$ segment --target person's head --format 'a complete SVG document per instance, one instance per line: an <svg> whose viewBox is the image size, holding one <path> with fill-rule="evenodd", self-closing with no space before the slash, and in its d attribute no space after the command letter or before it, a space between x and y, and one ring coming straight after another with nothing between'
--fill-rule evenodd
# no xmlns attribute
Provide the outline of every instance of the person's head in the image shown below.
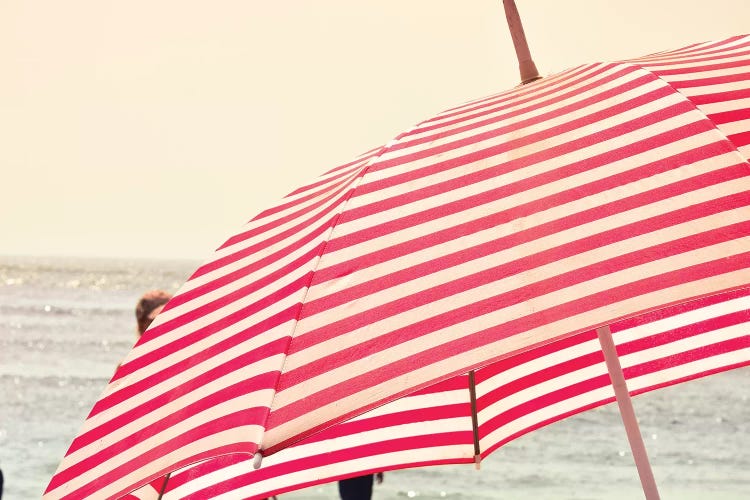
<svg viewBox="0 0 750 500"><path fill-rule="evenodd" d="M162 290L152 290L145 293L139 300L136 305L135 313L138 326L138 334L142 335L166 303L173 297L168 293Z"/></svg>

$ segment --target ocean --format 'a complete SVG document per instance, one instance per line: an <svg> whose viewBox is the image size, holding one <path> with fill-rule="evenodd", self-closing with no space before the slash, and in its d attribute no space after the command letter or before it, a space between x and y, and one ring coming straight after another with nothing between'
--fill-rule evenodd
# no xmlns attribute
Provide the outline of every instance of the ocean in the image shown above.
<svg viewBox="0 0 750 500"><path fill-rule="evenodd" d="M134 307L139 296L147 289L163 288L174 292L199 263L187 261L120 260L107 259L0 257L0 466L6 479L3 500L39 499L66 450L117 365L136 341ZM483 462L479 472L472 466L445 466L386 472L384 483L375 487L374 499L635 499L644 498L616 406L608 405L542 428L507 444ZM633 399L662 499L750 499L750 368L746 367L637 396ZM279 498L311 499L338 499L335 485L328 484L286 494Z"/></svg>

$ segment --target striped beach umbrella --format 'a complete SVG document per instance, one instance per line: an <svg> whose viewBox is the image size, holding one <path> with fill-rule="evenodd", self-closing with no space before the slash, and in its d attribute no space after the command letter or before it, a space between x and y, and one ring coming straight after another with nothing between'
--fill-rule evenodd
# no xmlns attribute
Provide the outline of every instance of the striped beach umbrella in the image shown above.
<svg viewBox="0 0 750 500"><path fill-rule="evenodd" d="M564 417L614 400L618 368L632 395L750 363L750 337L747 332L750 273L750 163L750 37L740 36L626 61L585 65L448 110L410 129L385 145L329 172L256 217L223 244L172 299L124 361L91 412L47 488L45 498L116 498L129 494L148 499L146 488L165 498L256 498L367 472L433 464L475 462L513 438Z"/></svg>

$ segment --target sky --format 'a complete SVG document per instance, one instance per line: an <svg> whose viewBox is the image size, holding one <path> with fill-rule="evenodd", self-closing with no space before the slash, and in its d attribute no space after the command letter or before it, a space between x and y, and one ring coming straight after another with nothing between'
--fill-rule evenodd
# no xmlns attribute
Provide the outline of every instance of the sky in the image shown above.
<svg viewBox="0 0 750 500"><path fill-rule="evenodd" d="M426 0L148 1L80 0L23 2L0 0L0 254L208 259L214 249L251 218L299 186L450 107L518 85L517 62L500 0ZM743 0L516 0L533 58L543 76L584 63L622 59L750 32L750 2Z"/></svg>

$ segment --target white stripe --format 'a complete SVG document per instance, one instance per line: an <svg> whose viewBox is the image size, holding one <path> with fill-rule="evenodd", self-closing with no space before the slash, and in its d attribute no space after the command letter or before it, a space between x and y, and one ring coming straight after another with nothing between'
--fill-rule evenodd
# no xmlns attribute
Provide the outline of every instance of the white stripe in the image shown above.
<svg viewBox="0 0 750 500"><path fill-rule="evenodd" d="M570 347L556 351L543 356L536 357L524 363L518 364L491 377L483 381L477 385L477 396L481 397L503 386L535 373L543 371L552 366L600 351L601 347L597 339L580 343Z"/></svg>
<svg viewBox="0 0 750 500"><path fill-rule="evenodd" d="M80 448L74 452L66 456L63 462L66 468L73 464L83 460L88 456L108 447L169 416L175 414L186 407L231 385L249 378L241 369L208 384L201 386L190 392L139 418L133 420L111 431L101 438L84 447ZM264 406L269 407L274 395L274 390L264 388L242 396L248 403L247 407L254 406ZM276 356L277 360L269 359L267 365L278 363L280 356ZM131 408L136 407L140 402L135 402L130 403Z"/></svg>
<svg viewBox="0 0 750 500"><path fill-rule="evenodd" d="M620 345L640 339L677 329L706 320L750 309L750 296L744 296L703 307L633 327L612 333L616 344Z"/></svg>
<svg viewBox="0 0 750 500"><path fill-rule="evenodd" d="M718 84L694 87L688 87L680 88L679 92L689 97L717 94L719 93L728 92L739 90L746 90L748 87L749 76L748 80L744 80L735 82L729 82Z"/></svg>
<svg viewBox="0 0 750 500"><path fill-rule="evenodd" d="M514 130L501 136L490 137L483 140L462 145L452 149L397 165L371 172L362 180L362 186L384 180L400 174L477 152L485 148L496 147L516 140L533 139L553 127L566 124L652 91L665 86L664 82L654 80L630 91L594 103L584 108L580 108L570 113ZM668 95L635 108L630 108L617 114L543 140L532 140L527 145L490 156L484 156L481 160L482 165L491 165L491 162L502 163L512 158L518 158L549 149L551 146L569 143L575 140L644 116L685 101L685 97L674 91ZM374 165L412 153L408 147L403 150L393 151L383 155ZM523 117L489 125L490 130L499 129L510 123L518 123ZM453 142L456 136L449 136L435 141L429 146L434 147ZM351 206L356 207L362 204L361 195L354 195ZM684 113L697 122L699 118L706 119L703 115ZM469 137L476 136L473 130L462 135ZM417 150L425 150L422 144ZM631 76L641 76L634 72ZM668 126L666 121L662 127Z"/></svg>
<svg viewBox="0 0 750 500"><path fill-rule="evenodd" d="M420 133L418 129L413 133L403 138L400 142L409 142L413 140L445 133L490 119L505 116L523 109L528 111L512 118L516 122L537 116L603 93L613 88L642 77L647 73L643 71L633 71L614 80L598 84L593 90L589 90L584 93L579 92L580 88L611 78L611 75L623 70L623 66L617 66L605 71L592 80L581 76L576 78L584 78L581 82L566 88L554 89L555 92L572 95L566 99L555 103L553 107L544 103L558 97L554 94L547 94L552 88L544 88L544 95L537 91L538 96L528 100L528 95L519 96L512 100L501 104L502 109L490 113L480 110L474 110L466 116L482 113L481 115L465 119L457 123L450 124L438 129L425 131ZM497 129L498 123L474 128L468 131L450 136L447 140L454 140L475 135L487 130ZM387 152L381 159L389 159L405 155L403 151ZM405 149L409 151L424 149L423 145ZM592 73L599 66L590 68L586 73ZM483 107L492 109L498 105L494 104ZM446 121L451 122L459 118L455 116ZM436 122L432 122L427 125L434 126ZM560 85L568 82L562 81Z"/></svg>
<svg viewBox="0 0 750 500"><path fill-rule="evenodd" d="M518 432L523 431L546 420L556 417L573 410L614 397L614 393L610 384L598 389L558 402L522 416L488 434L480 440L480 445L481 449L487 449Z"/></svg>
<svg viewBox="0 0 750 500"><path fill-rule="evenodd" d="M460 106L451 108L438 114L434 117L420 123L409 133L419 134L421 129L443 125L452 121L465 118L481 111L477 108L490 108L498 106L517 106L518 101L524 100L539 100L541 94L553 93L561 91L560 87L568 83L573 79L582 78L587 79L589 75L602 66L601 64L592 64L587 67L573 68L545 78L534 85L528 85L507 90L491 96L470 101ZM582 72L573 78L572 74L581 68ZM581 87L584 83L569 87L572 89Z"/></svg>
<svg viewBox="0 0 750 500"><path fill-rule="evenodd" d="M312 269L317 258L311 260L309 265L301 266L271 283L237 300L192 321L168 331L147 342L136 345L124 360L123 364L131 362L159 348L170 344L190 334L224 319L239 310L257 303L273 293L298 280ZM304 297L305 291L303 286L297 293L289 295L276 303L270 303L251 316L244 318L237 323L226 326L203 341L202 346L212 345L225 337L219 337L220 333L238 332L240 324L245 328L252 325L249 321L259 322L283 310ZM126 376L116 382L126 384L130 376ZM167 320L171 315L164 314L162 322ZM153 368L151 373L168 364L162 364L157 368ZM170 360L183 359L170 357ZM170 356L181 356L177 353ZM161 313L155 321L159 320Z"/></svg>
<svg viewBox="0 0 750 500"><path fill-rule="evenodd" d="M615 332L613 338L618 346L636 340L666 332L705 320L745 310L750 308L750 297L746 296L726 301L658 320ZM477 395L480 397L509 383L563 362L572 360L601 350L598 339L594 339L538 357L524 363L516 365L489 378L477 386ZM624 366L629 356L620 357ZM634 360L633 363L641 363L643 360ZM708 344L709 340L705 340L703 345ZM703 334L699 338L707 339ZM717 341L710 340L710 344ZM636 357L630 354L631 359ZM654 355L651 359L658 357Z"/></svg>
<svg viewBox="0 0 750 500"><path fill-rule="evenodd" d="M504 290L512 290L514 282L521 286L556 276L563 272L570 272L579 266L635 251L681 236L680 231L689 234L714 224L708 224L710 221L692 221L664 230L627 240L545 265L528 272L523 277L514 276L432 302L341 335L332 340L316 344L300 352L293 353L288 356L285 365L285 371L289 371L321 358L335 353L411 323L432 316L437 311L445 311L469 305L475 301L478 296L489 297L500 293ZM470 264L449 269L382 292L358 299L357 308L354 312L350 306L340 306L338 311L328 310L314 318L319 321L304 319L299 322L297 338L314 329L321 327L322 318L333 321L411 294L416 294L425 288L441 284L451 279L457 278L465 272L469 273L477 271ZM503 262L508 260L501 251L492 262ZM719 221L726 218L726 214L718 214L710 218Z"/></svg>
<svg viewBox="0 0 750 500"><path fill-rule="evenodd" d="M558 377L553 378L540 383L536 383L525 389L506 395L480 411L478 415L480 424L488 421L497 416L521 405L529 402L535 399L582 382L587 381L608 373L604 360L593 365L567 373Z"/></svg>
<svg viewBox="0 0 750 500"><path fill-rule="evenodd" d="M385 248L432 234L439 228L450 228L497 213L511 209L521 204L544 198L544 197L640 167L667 155L712 143L719 138L714 132L707 132L691 138L611 163L571 176L494 200L490 203L473 207L419 224L361 242L324 255L319 269L324 269L338 262L346 261L350 255L367 255ZM485 242L496 238L501 234L510 234L516 227L531 227L563 218L600 205L635 193L632 185L618 190L609 190L563 204L525 217L523 226L516 221L501 226L506 232L496 232L483 237L481 232L469 237L469 241ZM697 162L692 170L693 175L726 167L741 161L733 152ZM508 174L481 183L485 191L520 180L515 174ZM364 228L364 224L351 222L339 225L335 230L334 239ZM395 209L369 216L373 228L390 220L388 215L395 216ZM455 201L460 196L469 196L477 193L456 190L439 196L443 202ZM525 174L540 174L539 169L532 166L525 170ZM425 209L438 206L431 198ZM684 175L689 175L691 168L682 167L676 171L687 170ZM415 204L410 210L417 212L422 208ZM666 178L661 185L673 182L673 178ZM406 207L402 209L401 216L409 214ZM670 174L659 174L658 179ZM562 158L560 162L563 166L566 159ZM448 198L453 193L454 199Z"/></svg>
<svg viewBox="0 0 750 500"><path fill-rule="evenodd" d="M650 362L660 358L675 355L699 348L704 347L708 347L718 343L747 336L749 322L742 323L722 328L676 340L665 344L634 352L620 357L621 363L624 368Z"/></svg>
<svg viewBox="0 0 750 500"><path fill-rule="evenodd" d="M403 412L444 406L463 403L469 400L468 378L467 377L466 386L465 390L455 390L405 396L393 401L386 405L381 406L348 420L349 422L388 415Z"/></svg>
<svg viewBox="0 0 750 500"><path fill-rule="evenodd" d="M722 132L729 136L730 135L746 132L750 131L750 119L746 119L727 123L719 124L717 126Z"/></svg>
<svg viewBox="0 0 750 500"><path fill-rule="evenodd" d="M615 147L625 146L637 141L651 132L655 132L658 126L609 140L605 144L583 149L550 159L485 180L369 215L339 224L335 229L334 238L379 226L382 222L396 220L407 215L443 206L449 202L477 195L544 172L553 171L567 164L577 156L577 161L583 161L600 152L608 145ZM595 170L568 177L504 198L505 203L509 208L518 205L520 197L525 201L537 199L554 192L555 186L569 184L575 180L605 178L604 172L610 165L604 165ZM438 173L433 176L426 176L417 182L415 186L423 186L453 178L458 179L476 170L478 166L502 164L511 160L508 153L501 154L483 159L479 164L469 163L444 173ZM350 209L362 208L406 189L411 190L411 183L405 186L403 184L365 195L354 196L350 203ZM679 115L662 123L662 132L705 119L697 110ZM588 126L550 139L555 144L564 144L592 133ZM531 154L551 145L545 142L530 145L523 153ZM607 122L607 126L635 117L630 113L625 113ZM376 182L387 175L378 170L365 182ZM670 104L683 100L675 94L665 99ZM634 165L633 161L628 159L613 163L617 165ZM418 162L426 164L435 163L435 158L431 157ZM702 137L695 140L698 146L703 144L709 137ZM672 153L680 153L682 149L674 149ZM691 147L690 140L682 144ZM719 136L714 133L714 140L720 140ZM643 109L638 109L638 115L643 114ZM598 124L592 124L591 128L596 128ZM656 160L656 155L650 154Z"/></svg>
<svg viewBox="0 0 750 500"><path fill-rule="evenodd" d="M750 70L750 58L747 55L732 59L726 59L721 61L722 64L732 62L745 63L739 66L720 69L707 71L697 71L702 66L692 66L693 70L687 70L683 73L675 74L660 75L660 78L671 83L689 82L695 80L700 80L708 78L724 78L735 75L746 73ZM703 65L706 66L712 65L717 62L715 61Z"/></svg>
<svg viewBox="0 0 750 500"><path fill-rule="evenodd" d="M729 111L741 110L750 108L750 98L740 99L702 104L698 106L702 111L708 115Z"/></svg>
<svg viewBox="0 0 750 500"><path fill-rule="evenodd" d="M357 298L355 307L349 303L326 309L320 314L301 318L294 335L298 338L309 332L349 316L454 280L462 278L506 262L571 243L596 234L665 213L734 193L747 183L741 179L695 191L688 195L663 200L580 225L445 269L439 269L418 279ZM541 279L554 276L582 263L591 263L697 233L710 228L720 227L727 222L727 213L723 212L698 219L694 219L654 232L636 236L537 268L533 274ZM308 292L308 301L319 299L344 290L354 285L387 276L396 269L404 269L435 257L433 247L347 275L344 279L315 284ZM441 245L441 255L445 255L491 241L507 234L512 234L517 226L532 227L547 221L543 220L515 221L483 231L474 235ZM617 188L622 192L602 193L601 198L620 199L625 188ZM580 203L598 203L594 196L583 199ZM286 369L296 366L292 356L287 360ZM738 220L743 216L750 217L747 210L736 215ZM356 337L355 344L363 341L363 337ZM571 211L567 216L572 217L578 211ZM344 337L337 337L336 343L343 341ZM672 179L678 174L667 172ZM328 267L336 262L323 262ZM347 344L337 344L341 349Z"/></svg>
<svg viewBox="0 0 750 500"><path fill-rule="evenodd" d="M681 378L692 376L706 371L710 371L726 367L745 362L750 358L750 348L746 348L733 351L701 359L688 363L667 368L635 378L628 379L627 383L630 391L634 391L675 381Z"/></svg>
<svg viewBox="0 0 750 500"><path fill-rule="evenodd" d="M251 273L247 273L214 290L204 293L195 299L169 309L159 314L153 323L153 328L191 312L197 307L196 301L201 305L205 305L222 298L241 288L260 280L285 267L306 254L311 252L323 242L331 232L330 228L319 236L306 243L295 250L288 253L282 253L280 257L267 265L256 270ZM258 260L285 247L291 243L288 239L271 247L261 255L256 254L252 256L253 260ZM311 257L305 265L300 265L295 269L302 269L308 272L313 269L318 257ZM150 351L156 346L164 345L167 339L158 338L150 341L148 347ZM282 279L281 282L285 285L292 282L291 277L295 276L300 277L306 273L297 272ZM237 310L237 306L227 306L220 310L225 311ZM212 314L227 315L231 312L222 313L218 311ZM296 234L293 239L299 239L304 235ZM274 285L265 285L266 292ZM246 261L239 266L247 265ZM259 293L255 293L256 298ZM242 303L247 305L247 301Z"/></svg>
<svg viewBox="0 0 750 500"><path fill-rule="evenodd" d="M453 445L451 446L437 446L375 455L345 462L338 462L295 472L255 483L212 498L219 500L233 500L250 496L315 480L335 477L340 475L375 469L390 469L396 464L413 464L444 459L461 460L470 460L473 456L473 445ZM166 499L179 498L186 493L175 491L174 496L170 495Z"/></svg>
<svg viewBox="0 0 750 500"><path fill-rule="evenodd" d="M140 392L137 396L127 399L88 418L84 423L79 435L105 424L119 415L125 413L136 405L154 398L176 388L199 375L237 357L248 350L255 349L280 338L291 330L293 323L290 321L268 330L234 348L227 350ZM284 359L273 356L256 362L243 371L246 377L280 369ZM169 360L165 358L155 370L149 370L150 366L129 376L128 384L145 379L149 375L170 364ZM110 384L100 400L122 389L117 380ZM181 351L173 356L181 360L188 359L192 354ZM139 376L143 371L143 376Z"/></svg>
<svg viewBox="0 0 750 500"><path fill-rule="evenodd" d="M280 251L309 234L327 219L340 212L344 204L339 195L311 211L304 211L293 219L265 231L251 238L244 240L224 249L218 250L214 255L209 263L217 261L227 255L231 255L274 238L278 235L293 228L306 220L314 222L306 226L302 231L298 231L259 252L254 252L248 256L226 264L216 269L196 277L186 282L177 294L183 294L215 280L221 278L258 260L263 257L276 251ZM330 195L331 193L327 192L304 206L309 206ZM294 212L303 207L294 207L290 212ZM320 236L318 240L324 238Z"/></svg>
<svg viewBox="0 0 750 500"><path fill-rule="evenodd" d="M262 435L262 427L251 425L231 429L214 434L187 444L179 449L164 455L136 470L112 482L102 486L97 492L97 498L106 498L125 488L140 478L150 475L153 471L169 467L169 465L197 454L205 450L216 447L217 443L233 443L253 441ZM165 432L136 446L118 455L114 459L103 462L48 493L43 499L55 499L60 498L82 487L99 477L111 471L128 460L132 459L176 434L172 432Z"/></svg>
<svg viewBox="0 0 750 500"><path fill-rule="evenodd" d="M130 493L130 495L134 496L140 500L157 500L159 497L159 492L154 489L150 484L148 484Z"/></svg>
<svg viewBox="0 0 750 500"><path fill-rule="evenodd" d="M496 357L563 334L603 324L612 318L622 317L658 305L731 288L748 282L750 271L741 270L645 294L536 328L422 367L411 372L407 380L391 380L365 389L308 412L302 417L285 422L267 432L265 440L268 446L278 443L286 436L295 435L302 430L324 422L329 414L342 414L376 402L383 394L394 393L441 379L450 374L464 372L467 368L492 361ZM701 262L713 260L718 254L727 256L745 250L750 242L750 236L741 239L654 261L581 283L467 320L369 355L367 363L351 363L306 380L304 384L295 385L277 393L272 406L273 411L304 398L317 390L326 388L405 358L404 353L416 354L434 346L439 346L482 330L491 325L499 325L577 298L600 292L635 281L643 277L654 276ZM432 313L418 308L371 325L366 328L382 333L429 317ZM503 290L512 290L523 284L517 277L474 289L474 297L489 297ZM432 304L431 311L446 311L455 307L456 296ZM330 412L333 404L337 411Z"/></svg>

